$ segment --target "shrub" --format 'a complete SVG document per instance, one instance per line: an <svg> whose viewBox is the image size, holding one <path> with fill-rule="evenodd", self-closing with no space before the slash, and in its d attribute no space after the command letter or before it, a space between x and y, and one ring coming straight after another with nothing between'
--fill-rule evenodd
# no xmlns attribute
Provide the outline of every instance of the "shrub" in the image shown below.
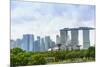
<svg viewBox="0 0 100 67"><path fill-rule="evenodd" d="M37 54L38 55L33 55L31 56L29 61L28 64L31 65L37 65L46 64L47 63L46 60L43 55Z"/></svg>

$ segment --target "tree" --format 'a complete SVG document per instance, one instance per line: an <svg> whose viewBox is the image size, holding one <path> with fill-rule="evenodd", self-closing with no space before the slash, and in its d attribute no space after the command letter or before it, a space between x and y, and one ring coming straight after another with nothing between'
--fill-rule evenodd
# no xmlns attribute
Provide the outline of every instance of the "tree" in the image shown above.
<svg viewBox="0 0 100 67"><path fill-rule="evenodd" d="M95 47L92 46L87 49L91 51L94 50L95 52Z"/></svg>
<svg viewBox="0 0 100 67"><path fill-rule="evenodd" d="M95 58L95 47L89 47L88 52L89 50L89 56L93 58Z"/></svg>
<svg viewBox="0 0 100 67"><path fill-rule="evenodd" d="M10 50L11 53L17 55L17 54L23 52L21 53L26 52L24 51L20 48L14 48Z"/></svg>
<svg viewBox="0 0 100 67"><path fill-rule="evenodd" d="M59 49L58 49L59 51L62 44L57 44L57 45Z"/></svg>
<svg viewBox="0 0 100 67"><path fill-rule="evenodd" d="M24 52L21 48L15 48L11 49L10 59L11 63L11 65L13 67L14 66L18 66L25 65L27 61L26 59L28 59L24 56L26 56L25 50Z"/></svg>
<svg viewBox="0 0 100 67"><path fill-rule="evenodd" d="M30 65L37 65L46 64L46 61L44 57L43 56L43 55L38 54L36 55L32 55L29 59L31 60L27 63Z"/></svg>

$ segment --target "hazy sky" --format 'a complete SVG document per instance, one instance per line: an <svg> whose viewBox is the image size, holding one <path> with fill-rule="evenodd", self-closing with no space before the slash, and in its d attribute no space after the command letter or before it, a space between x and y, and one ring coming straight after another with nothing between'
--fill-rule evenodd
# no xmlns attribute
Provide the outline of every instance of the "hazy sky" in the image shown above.
<svg viewBox="0 0 100 67"><path fill-rule="evenodd" d="M20 1L11 1L11 39L22 38L22 35L25 34L34 34L35 36L39 36L43 37L48 35L51 36L51 39L55 40L56 35L60 33L59 30L63 28L72 27L78 27L82 26L95 27L95 6L91 5L83 5L67 4L50 3L28 2ZM94 37L95 32L93 31L92 30L91 36L92 36L91 40L94 40L95 36Z"/></svg>

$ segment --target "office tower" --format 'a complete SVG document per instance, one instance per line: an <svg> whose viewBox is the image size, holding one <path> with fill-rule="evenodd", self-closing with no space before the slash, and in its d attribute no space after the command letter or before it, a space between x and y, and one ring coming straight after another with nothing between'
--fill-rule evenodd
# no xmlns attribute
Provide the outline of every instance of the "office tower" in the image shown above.
<svg viewBox="0 0 100 67"><path fill-rule="evenodd" d="M16 39L16 46L19 48L21 48L22 44L22 40L20 39Z"/></svg>
<svg viewBox="0 0 100 67"><path fill-rule="evenodd" d="M54 41L51 41L51 48L57 47L56 46Z"/></svg>
<svg viewBox="0 0 100 67"><path fill-rule="evenodd" d="M49 48L52 48L53 44L51 43L53 42L50 38L50 43Z"/></svg>
<svg viewBox="0 0 100 67"><path fill-rule="evenodd" d="M89 31L90 30L83 30L83 49L88 49L90 46L90 40L89 37L90 39Z"/></svg>
<svg viewBox="0 0 100 67"><path fill-rule="evenodd" d="M40 51L45 51L45 45L44 38L41 38L40 45Z"/></svg>
<svg viewBox="0 0 100 67"><path fill-rule="evenodd" d="M37 40L34 41L34 52L39 52L40 50L40 36L37 36Z"/></svg>
<svg viewBox="0 0 100 67"><path fill-rule="evenodd" d="M60 32L60 40L61 44L59 44L59 49L67 50L66 49L66 48L68 40L68 34L69 28L63 28L65 29L61 29Z"/></svg>
<svg viewBox="0 0 100 67"><path fill-rule="evenodd" d="M29 51L33 51L34 49L34 45L33 47L34 43L34 36L31 34L25 34L24 36L23 34L22 45L23 50Z"/></svg>
<svg viewBox="0 0 100 67"><path fill-rule="evenodd" d="M34 51L34 35L31 34L29 38L29 51Z"/></svg>
<svg viewBox="0 0 100 67"><path fill-rule="evenodd" d="M16 48L16 41L14 40L10 40L10 49Z"/></svg>
<svg viewBox="0 0 100 67"><path fill-rule="evenodd" d="M40 51L40 36L37 36L37 40L38 44L37 45L38 51Z"/></svg>
<svg viewBox="0 0 100 67"><path fill-rule="evenodd" d="M34 52L38 52L39 50L38 40L35 40L34 43Z"/></svg>
<svg viewBox="0 0 100 67"><path fill-rule="evenodd" d="M78 29L73 28L72 30L71 28L71 43L72 49L79 49L77 48L78 42Z"/></svg>
<svg viewBox="0 0 100 67"><path fill-rule="evenodd" d="M68 30L70 29L67 28L63 28L65 29L61 29L60 32L60 37L61 43L62 45L66 45L66 43L68 39Z"/></svg>
<svg viewBox="0 0 100 67"><path fill-rule="evenodd" d="M60 46L64 48L65 47L73 49L80 49L79 41L78 40L79 36L78 33L79 35L78 31L81 30L83 31L83 49L88 49L90 46L90 39L89 30L93 30L95 28L87 27L81 27L77 28L65 28L60 30L60 37L62 46ZM67 42L69 41L68 38L68 31L71 31L71 42ZM57 35L57 37L58 37L58 36ZM65 45L65 46L64 47L64 45Z"/></svg>
<svg viewBox="0 0 100 67"><path fill-rule="evenodd" d="M56 35L56 44L61 44L60 41L60 36L58 35Z"/></svg>
<svg viewBox="0 0 100 67"><path fill-rule="evenodd" d="M50 48L51 40L50 41L50 36L46 36L45 39L45 49L46 51Z"/></svg>
<svg viewBox="0 0 100 67"><path fill-rule="evenodd" d="M79 29L83 31L83 49L88 49L90 46L90 30L93 30L95 28L87 27L80 27Z"/></svg>

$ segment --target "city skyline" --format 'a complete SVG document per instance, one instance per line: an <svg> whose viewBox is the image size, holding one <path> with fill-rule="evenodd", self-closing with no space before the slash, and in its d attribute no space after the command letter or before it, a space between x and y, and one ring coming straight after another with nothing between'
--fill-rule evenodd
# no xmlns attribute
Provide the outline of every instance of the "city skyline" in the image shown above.
<svg viewBox="0 0 100 67"><path fill-rule="evenodd" d="M80 45L80 49L86 49L90 47L91 46L96 46L93 44L91 45L90 36L90 30L95 30L95 28L87 27L79 27L77 28L65 28L60 30L60 36L58 35L56 35L56 41L53 41L50 36L45 36L44 38L39 36L38 35L36 40L34 40L34 37L36 37L32 34L23 34L23 38L21 39L17 39L16 38L15 43L14 45L14 40L11 40L11 48L12 46L21 48L27 51L34 51L34 48L37 48L35 49L36 51L45 50L43 49L47 50L52 47L53 48L57 46L57 44L62 44L62 48L63 50L67 46L69 46L68 50L69 49L71 48L69 47L73 45L75 47L70 47L74 49L79 49L78 45L79 47ZM83 34L81 34L83 38L83 42L84 43L80 44L79 35L79 29L80 31L81 29ZM67 34L70 33L70 36ZM55 46L52 45L56 44L55 45ZM34 46L38 45L37 46L37 47ZM43 42L44 40L44 44ZM70 37L72 38L69 38ZM22 45L24 46L21 46ZM43 47L44 46L46 47Z"/></svg>
<svg viewBox="0 0 100 67"><path fill-rule="evenodd" d="M93 5L87 5L71 4L66 4L50 3L33 2L23 2L15 1L11 1L11 39L23 38L22 37L22 35L25 34L34 34L36 36L42 36L40 37L50 36L53 41L56 41L56 35L59 35L59 30L63 28L76 27L84 26L95 27L95 6ZM95 31L93 31L91 35L92 36L91 41L93 41L94 44L95 42Z"/></svg>
<svg viewBox="0 0 100 67"><path fill-rule="evenodd" d="M10 43L10 49L15 48L17 47L22 49L26 51L33 51L34 52L41 51L39 52L44 51L48 51L48 49L53 48L56 46L54 41L51 40L50 36L46 36L45 38L42 38L39 36L38 35L36 40L34 40L34 35L30 34L23 34L23 38L21 39L12 40L11 38Z"/></svg>

